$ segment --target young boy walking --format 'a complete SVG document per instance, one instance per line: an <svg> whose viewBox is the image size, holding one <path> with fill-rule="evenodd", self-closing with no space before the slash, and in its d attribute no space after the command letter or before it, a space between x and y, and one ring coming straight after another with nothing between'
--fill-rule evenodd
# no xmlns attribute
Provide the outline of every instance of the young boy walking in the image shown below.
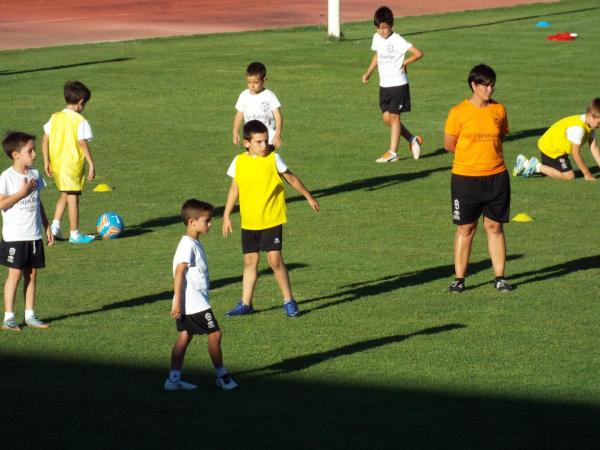
<svg viewBox="0 0 600 450"><path fill-rule="evenodd" d="M569 154L573 154L573 158L587 181L597 181L581 157L581 147L588 141L591 153L598 166L600 166L600 151L598 146L595 132L600 126L600 98L595 98L587 107L585 114L569 116L562 119L552 125L542 136L538 141L538 148L541 154L541 162L535 157L528 159L520 153L517 157L516 164L513 170L513 177L522 174L525 178L537 173L541 173L552 178L563 180L571 180L576 177L569 158Z"/></svg>
<svg viewBox="0 0 600 450"><path fill-rule="evenodd" d="M79 198L84 188L84 160L88 165L87 181L92 181L95 177L95 168L88 142L93 138L92 130L89 124L81 114L85 108L91 97L91 92L84 84L78 81L67 81L64 86L65 109L52 115L50 119L44 126L44 134L42 145L45 171L47 175L53 177L60 196L57 202L51 227L53 235L58 239L62 239L60 223L64 210L68 207L70 230L69 242L73 244L85 244L94 240L93 236L79 233Z"/></svg>
<svg viewBox="0 0 600 450"><path fill-rule="evenodd" d="M238 146L240 142L239 131L241 125L251 120L258 120L265 124L269 133L269 144L278 150L281 146L281 136L283 121L280 110L281 104L274 93L265 87L267 71L265 65L259 62L253 62L247 66L246 73L247 89L240 94L235 107L237 111L233 123L233 143Z"/></svg>
<svg viewBox="0 0 600 450"><path fill-rule="evenodd" d="M390 128L390 148L375 162L384 163L398 160L397 149L400 137L404 137L408 141L414 159L419 159L423 138L412 134L401 122L400 114L411 111L411 103L408 78L407 77L407 66L421 58L424 54L417 48L393 31L394 17L392 11L387 7L383 6L376 10L374 17L374 24L377 29L372 41L372 49L375 53L367 70L362 77L362 82L367 84L376 67L378 68L380 83L380 107L384 123ZM405 53L409 53L409 57L405 59Z"/></svg>
<svg viewBox="0 0 600 450"><path fill-rule="evenodd" d="M4 304L5 310L2 329L13 331L22 331L15 318L14 309L16 293L21 277L24 281L25 311L25 324L32 328L48 328L49 326L37 318L34 311L38 269L45 267L45 258L42 237L44 230L50 247L53 243L53 238L40 196L40 192L46 185L38 171L32 168L36 158L35 147L35 136L26 133L14 132L7 135L2 144L4 152L14 163L0 175L0 206L3 221L2 238L0 245L0 263L8 267L8 274L4 288Z"/></svg>
<svg viewBox="0 0 600 450"><path fill-rule="evenodd" d="M197 238L210 231L213 209L213 205L191 198L183 204L181 211L182 220L186 228L186 234L181 238L173 260L174 294L171 315L176 321L178 336L171 353L171 370L164 384L165 390L196 390L196 385L181 380L181 372L187 347L195 334L208 334L208 352L216 371L216 385L225 390L231 390L237 386L223 365L220 328L209 303L209 276L206 255L203 247Z"/></svg>
<svg viewBox="0 0 600 450"><path fill-rule="evenodd" d="M283 296L285 313L292 318L299 314L298 306L293 297L288 273L282 257L282 225L287 221L283 179L304 197L315 212L319 212L319 205L297 176L290 171L281 156L269 149L267 127L259 120L251 120L244 125L244 138L243 143L248 151L235 157L230 166L227 173L232 179L223 215L223 234L226 238L232 231L231 214L238 197L240 206L242 242L244 261L242 297L238 304L225 315L228 317L253 313L253 294L258 274L259 251L267 252L267 258Z"/></svg>

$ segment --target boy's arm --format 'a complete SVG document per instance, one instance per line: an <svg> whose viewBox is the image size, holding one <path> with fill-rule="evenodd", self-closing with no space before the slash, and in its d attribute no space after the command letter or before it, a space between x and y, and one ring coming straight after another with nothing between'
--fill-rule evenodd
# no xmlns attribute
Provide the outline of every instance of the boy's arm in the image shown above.
<svg viewBox="0 0 600 450"><path fill-rule="evenodd" d="M52 246L54 242L54 237L51 231L51 228L46 215L44 207L41 201L40 202L40 210L42 221L43 226L46 233L47 239L47 244L48 246Z"/></svg>
<svg viewBox="0 0 600 450"><path fill-rule="evenodd" d="M239 111L237 111L233 122L233 144L237 146L238 145L240 144L239 129L242 123L243 119L243 112Z"/></svg>
<svg viewBox="0 0 600 450"><path fill-rule="evenodd" d="M239 194L239 189L234 178L232 181L228 194L225 207L224 207L222 228L223 236L226 237L232 232L232 228L230 216L232 212Z"/></svg>
<svg viewBox="0 0 600 450"><path fill-rule="evenodd" d="M444 136L444 146L445 150L451 153L454 153L455 151L458 138L459 137L455 136L445 133Z"/></svg>
<svg viewBox="0 0 600 450"><path fill-rule="evenodd" d="M279 149L281 146L281 135L283 123L282 114L281 116L280 108L276 108L272 111L274 116L276 129L273 140L273 144L276 149Z"/></svg>
<svg viewBox="0 0 600 450"><path fill-rule="evenodd" d="M88 178L87 176L88 181L92 181L95 177L95 167L89 147L87 140L78 140L79 144L83 152L85 158L88 164Z"/></svg>
<svg viewBox="0 0 600 450"><path fill-rule="evenodd" d="M290 171L288 170L282 173L281 174L288 184L294 188L298 192L307 200L312 209L316 212L320 212L320 206L316 199L315 199L304 185L300 179Z"/></svg>
<svg viewBox="0 0 600 450"><path fill-rule="evenodd" d="M174 282L174 296L172 304L171 315L172 319L177 319L181 317L181 313L183 304L183 298L182 291L184 283L184 278L188 268L188 264L184 262L177 264L175 271Z"/></svg>
<svg viewBox="0 0 600 450"><path fill-rule="evenodd" d="M596 181L596 180L583 160L581 156L580 149L581 151L581 145L574 144L572 143L571 145L573 158L578 167L581 171L586 181Z"/></svg>
<svg viewBox="0 0 600 450"><path fill-rule="evenodd" d="M423 55L422 51L417 48L413 46L406 51L411 55L409 57L404 60L402 68L405 72L408 65L414 62L423 57Z"/></svg>
<svg viewBox="0 0 600 450"><path fill-rule="evenodd" d="M377 66L378 57L376 52L375 52L369 65L367 70L362 76L362 83L367 84L373 72Z"/></svg>
<svg viewBox="0 0 600 450"><path fill-rule="evenodd" d="M27 179L25 176L24 178L23 184L20 190L15 193L11 195L6 195L0 194L0 209L5 210L9 209L22 199L29 195L36 187L36 179Z"/></svg>
<svg viewBox="0 0 600 450"><path fill-rule="evenodd" d="M44 163L44 169L47 176L52 177L52 173L50 165L49 150L49 136L45 133L42 139L42 151Z"/></svg>

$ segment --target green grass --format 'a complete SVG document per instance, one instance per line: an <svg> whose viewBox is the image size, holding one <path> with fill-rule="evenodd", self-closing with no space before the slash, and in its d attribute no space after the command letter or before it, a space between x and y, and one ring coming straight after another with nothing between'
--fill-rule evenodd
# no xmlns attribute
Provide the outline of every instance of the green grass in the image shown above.
<svg viewBox="0 0 600 450"><path fill-rule="evenodd" d="M166 448L200 446L206 448L489 448L599 448L600 405L598 340L600 254L597 245L599 183L561 182L540 178L512 180L512 213L528 212L536 221L506 225L509 255L506 273L517 289L509 295L496 294L491 285L492 273L482 230L476 235L466 293L455 297L444 292L453 275L449 182L450 156L441 151L443 126L448 109L469 95L465 79L471 66L485 61L499 73L495 98L507 106L511 133L504 152L510 165L518 153L535 154L537 137L559 117L580 112L597 93L600 1L577 1L400 19L394 28L426 54L410 70L413 112L402 117L407 125L425 136L424 158L414 162L403 145L402 162L381 166L372 162L387 145L388 133L379 119L376 77L366 88L359 80L370 60L371 23L345 24L345 41L329 42L320 28L174 38L0 52L0 129L20 129L40 134L51 112L62 108L62 85L66 79L81 79L94 93L86 113L96 136L91 147L97 163L98 180L114 186L112 193L93 193L90 185L81 199L82 228L92 232L99 213L112 208L124 217L129 233L122 239L79 247L60 243L47 250L47 267L40 274L37 312L53 326L46 332L25 329L21 334L0 333L2 448ZM284 253L303 316L294 321L284 317L276 284L264 260L254 303L260 314L228 320L222 316L241 295L241 260L238 217L233 218L236 231L227 241L221 237L219 216L203 241L209 258L212 284L211 302L222 326L225 361L241 388L235 393L218 392L202 336L191 344L185 366L186 378L201 385L195 393L166 393L161 390L176 329L170 318L171 260L183 228L177 216L180 205L191 196L211 201L221 213L229 183L225 172L236 151L229 139L235 100L244 86L244 67L254 59L267 64L268 84L284 104L283 157L322 203L318 216L290 189ZM580 33L575 42L548 42L544 36L561 30ZM57 195L52 186L43 194L47 210L53 210ZM548 30L534 27L542 18L554 23Z"/></svg>

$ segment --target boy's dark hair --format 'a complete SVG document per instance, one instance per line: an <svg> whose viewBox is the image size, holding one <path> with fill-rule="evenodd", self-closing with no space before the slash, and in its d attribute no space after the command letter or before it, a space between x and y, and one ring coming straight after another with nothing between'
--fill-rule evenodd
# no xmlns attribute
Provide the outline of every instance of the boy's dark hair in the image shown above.
<svg viewBox="0 0 600 450"><path fill-rule="evenodd" d="M394 21L394 17L393 13L390 8L386 7L387 6L382 6L375 11L374 18L374 25L378 28L383 22L393 27Z"/></svg>
<svg viewBox="0 0 600 450"><path fill-rule="evenodd" d="M80 100L82 100L86 103L90 100L91 96L91 91L82 83L78 81L67 81L64 86L64 96L66 103L71 105L79 103Z"/></svg>
<svg viewBox="0 0 600 450"><path fill-rule="evenodd" d="M589 104L586 110L586 113L588 113L595 117L600 117L600 97L597 97Z"/></svg>
<svg viewBox="0 0 600 450"><path fill-rule="evenodd" d="M265 124L258 120L250 120L244 125L243 130L243 139L249 141L251 140L254 134L263 133L267 133L268 135L268 130Z"/></svg>
<svg viewBox="0 0 600 450"><path fill-rule="evenodd" d="M246 71L246 75L249 76L258 76L262 79L266 78L267 71L265 65L259 62L252 62L247 66Z"/></svg>
<svg viewBox="0 0 600 450"><path fill-rule="evenodd" d="M473 81L475 84L490 85L495 84L496 80L496 74L494 70L490 67L484 64L479 64L471 69L468 78L468 84L471 90L473 90L471 84Z"/></svg>
<svg viewBox="0 0 600 450"><path fill-rule="evenodd" d="M35 136L24 132L9 132L6 136L2 142L2 146L4 151L9 158L13 159L12 152L21 150L29 141L35 141Z"/></svg>
<svg viewBox="0 0 600 450"><path fill-rule="evenodd" d="M209 203L195 199L190 199L185 201L181 209L181 216L183 223L187 226L190 219L200 217L203 213L207 213L212 214L214 210L213 205Z"/></svg>

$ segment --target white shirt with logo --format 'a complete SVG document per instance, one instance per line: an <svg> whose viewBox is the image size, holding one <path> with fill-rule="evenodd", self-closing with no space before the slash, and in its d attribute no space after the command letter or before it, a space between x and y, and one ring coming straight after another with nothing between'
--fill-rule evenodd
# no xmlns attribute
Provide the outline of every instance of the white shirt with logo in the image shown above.
<svg viewBox="0 0 600 450"><path fill-rule="evenodd" d="M377 60L380 83L380 87L392 87L406 85L408 82L407 74L402 68L404 61L405 54L413 45L396 33L392 33L386 40L375 32L372 42L372 50L377 52L378 60Z"/></svg>
<svg viewBox="0 0 600 450"><path fill-rule="evenodd" d="M23 241L32 241L42 239L43 224L42 224L40 191L46 186L45 182L36 169L28 169L26 174L19 173L11 167L2 172L0 176L0 194L7 196L13 195L22 189L25 180L36 179L36 186L31 193L16 203L11 207L2 211L3 226L2 227L2 237L5 242Z"/></svg>
<svg viewBox="0 0 600 450"><path fill-rule="evenodd" d="M209 298L209 275L206 255L203 246L199 241L187 236L183 236L180 241L173 260L173 276L175 276L176 267L181 263L186 263L188 266L182 287L185 298L183 314L189 315L194 314L210 309Z"/></svg>
<svg viewBox="0 0 600 450"><path fill-rule="evenodd" d="M246 123L251 120L258 120L265 124L269 133L269 143L272 144L276 128L275 119L273 110L281 107L281 104L273 92L268 89L264 89L261 93L253 94L247 89L240 94L235 106L236 110L244 114L244 122Z"/></svg>

